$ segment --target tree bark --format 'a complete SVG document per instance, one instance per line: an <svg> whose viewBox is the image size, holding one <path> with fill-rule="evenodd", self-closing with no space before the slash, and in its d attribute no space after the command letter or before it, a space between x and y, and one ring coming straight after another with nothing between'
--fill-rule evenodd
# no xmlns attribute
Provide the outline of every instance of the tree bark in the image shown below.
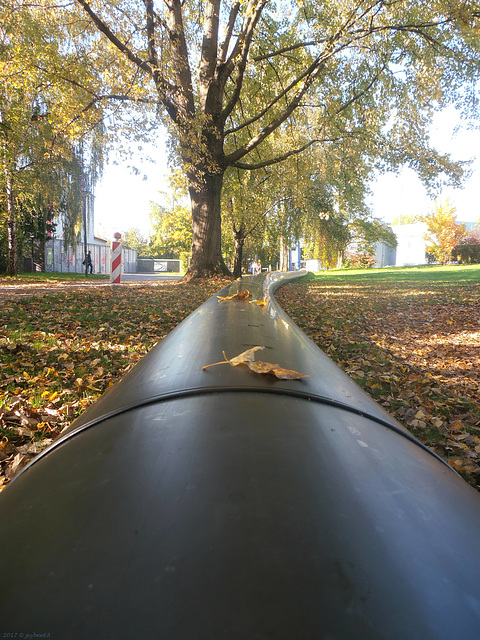
<svg viewBox="0 0 480 640"><path fill-rule="evenodd" d="M7 270L5 275L15 277L18 273L18 263L17 240L17 225L15 201L12 180L7 169L5 172L6 184L7 218L8 255Z"/></svg>
<svg viewBox="0 0 480 640"><path fill-rule="evenodd" d="M244 249L245 235L244 231L242 228L238 231L233 231L234 238L235 242L234 254L234 258L233 277L236 279L241 277L242 275L243 247Z"/></svg>
<svg viewBox="0 0 480 640"><path fill-rule="evenodd" d="M279 243L280 251L280 263L279 265L280 271L288 271L288 245L283 236L281 234Z"/></svg>
<svg viewBox="0 0 480 640"><path fill-rule="evenodd" d="M187 281L196 278L207 278L213 275L231 275L223 259L221 245L221 196L224 172L217 169L216 173L203 173L203 180L198 180L197 175L189 175L189 188L192 210L192 260L185 277Z"/></svg>

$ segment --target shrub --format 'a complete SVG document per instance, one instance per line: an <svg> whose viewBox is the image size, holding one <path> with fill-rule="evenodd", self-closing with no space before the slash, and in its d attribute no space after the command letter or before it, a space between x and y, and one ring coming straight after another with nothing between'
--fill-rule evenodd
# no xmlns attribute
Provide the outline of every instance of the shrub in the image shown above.
<svg viewBox="0 0 480 640"><path fill-rule="evenodd" d="M366 253L350 253L347 257L345 261L344 266L348 268L372 268L377 261L373 255L365 252Z"/></svg>

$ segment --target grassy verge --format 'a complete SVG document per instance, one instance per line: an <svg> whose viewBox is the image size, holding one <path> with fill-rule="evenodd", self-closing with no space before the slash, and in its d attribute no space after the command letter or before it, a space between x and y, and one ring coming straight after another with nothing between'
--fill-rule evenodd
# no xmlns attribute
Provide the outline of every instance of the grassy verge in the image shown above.
<svg viewBox="0 0 480 640"><path fill-rule="evenodd" d="M104 280L109 280L110 276L102 274L92 274L85 277L85 274L71 273L54 273L36 272L34 273L24 273L18 274L15 278L7 277L0 277L0 285L10 285L18 283L39 283L60 282L81 281Z"/></svg>
<svg viewBox="0 0 480 640"><path fill-rule="evenodd" d="M306 333L361 386L421 440L444 458L473 485L479 488L480 482L480 265L426 267L324 272L310 276L302 283L289 285L281 290L277 297L287 312Z"/></svg>

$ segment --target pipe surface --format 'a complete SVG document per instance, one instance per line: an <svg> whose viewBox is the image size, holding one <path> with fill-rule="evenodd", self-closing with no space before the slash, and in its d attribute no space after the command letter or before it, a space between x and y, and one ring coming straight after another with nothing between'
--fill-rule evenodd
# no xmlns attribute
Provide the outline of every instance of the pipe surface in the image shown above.
<svg viewBox="0 0 480 640"><path fill-rule="evenodd" d="M127 376L73 423L60 439L36 458L0 494L0 616L2 632L49 633L51 638L134 638L259 640L324 639L479 639L480 628L480 496L445 463L417 440L366 394L299 330L273 299L273 291L294 276L271 275L237 281L219 293L226 296L246 287L265 307L245 301L221 301L214 295L158 344ZM309 375L301 380L280 380L226 364L203 371L202 366L222 360L223 349L229 359L254 346L265 346L255 357Z"/></svg>

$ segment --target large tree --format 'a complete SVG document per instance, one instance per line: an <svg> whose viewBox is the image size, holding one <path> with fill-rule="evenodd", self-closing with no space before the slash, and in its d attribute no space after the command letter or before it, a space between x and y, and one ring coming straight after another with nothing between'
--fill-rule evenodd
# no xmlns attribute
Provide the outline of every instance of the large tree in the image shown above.
<svg viewBox="0 0 480 640"><path fill-rule="evenodd" d="M427 184L433 184L445 170L454 179L459 177L449 159L430 149L427 133L433 110L455 102L467 104L462 85L466 77L477 77L479 65L477 43L480 12L479 0L441 0L425 2L378 0L294 0L276 3L271 0L224 1L220 0L74 0L110 45L109 53L116 49L118 73L111 64L109 72L117 81L130 63L142 82L136 84L136 95L148 101L154 93L173 138L189 184L193 227L191 277L225 270L221 249L221 191L226 168L257 169L279 162L315 145L334 148L359 137L372 158L376 156L387 166L412 165ZM91 30L85 29L90 47L96 42ZM132 92L131 75L123 90L125 95ZM69 2L64 11L72 11Z"/></svg>

